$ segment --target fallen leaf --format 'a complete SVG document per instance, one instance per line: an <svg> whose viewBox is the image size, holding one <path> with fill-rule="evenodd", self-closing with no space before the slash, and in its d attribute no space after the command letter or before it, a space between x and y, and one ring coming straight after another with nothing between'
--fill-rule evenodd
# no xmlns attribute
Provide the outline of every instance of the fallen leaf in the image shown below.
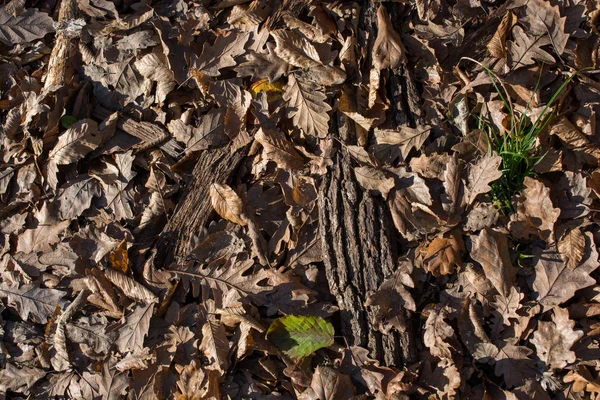
<svg viewBox="0 0 600 400"><path fill-rule="evenodd" d="M502 162L502 158L495 154L486 154L475 164L471 166L469 170L467 190L467 204L472 204L478 195L487 193L491 190L490 183L498 179L503 175L499 168Z"/></svg>
<svg viewBox="0 0 600 400"><path fill-rule="evenodd" d="M244 205L240 197L228 185L224 184L213 183L210 187L211 204L215 210L221 217L239 225L245 226L249 223L244 211Z"/></svg>
<svg viewBox="0 0 600 400"><path fill-rule="evenodd" d="M276 319L271 325L266 334L267 339L274 343L285 353L290 357L294 359L301 359L311 354L321 348L331 346L334 342L334 329L332 325L321 317L311 316L301 316L290 315Z"/></svg>
<svg viewBox="0 0 600 400"><path fill-rule="evenodd" d="M308 135L324 138L329 134L329 126L328 128L329 115L326 113L332 109L326 102L327 97L320 86L295 75L291 74L288 78L288 83L282 97L287 103L287 114L288 118L292 118L293 123L304 131Z"/></svg>

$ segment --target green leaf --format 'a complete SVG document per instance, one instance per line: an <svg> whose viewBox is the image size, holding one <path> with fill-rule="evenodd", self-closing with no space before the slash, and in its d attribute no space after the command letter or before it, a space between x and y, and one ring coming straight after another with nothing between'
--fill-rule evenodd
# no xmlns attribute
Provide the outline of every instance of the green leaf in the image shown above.
<svg viewBox="0 0 600 400"><path fill-rule="evenodd" d="M293 359L300 359L309 355L319 349L330 346L334 343L334 328L332 324L320 317L314 316L301 316L289 315L275 320L268 329L266 336L271 341L286 354Z"/></svg>
<svg viewBox="0 0 600 400"><path fill-rule="evenodd" d="M77 122L77 119L74 117L70 115L63 115L60 120L62 126L66 129L67 129L72 125Z"/></svg>

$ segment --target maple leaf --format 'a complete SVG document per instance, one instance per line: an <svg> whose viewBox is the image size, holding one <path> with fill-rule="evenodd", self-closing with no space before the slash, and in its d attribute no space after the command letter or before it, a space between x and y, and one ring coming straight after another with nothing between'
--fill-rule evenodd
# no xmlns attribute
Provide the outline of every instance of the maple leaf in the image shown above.
<svg viewBox="0 0 600 400"><path fill-rule="evenodd" d="M537 61L543 62L549 64L554 64L555 60L550 54L541 48L542 47L551 44L550 38L546 35L535 36L526 34L520 26L514 26L512 31L514 40L508 42L508 47L511 58L511 67L516 68L533 64Z"/></svg>
<svg viewBox="0 0 600 400"><path fill-rule="evenodd" d="M589 274L599 267L598 254L590 234L586 232L585 237L585 253L583 257L583 261L574 269L569 268L563 260L555 244L550 245L546 250L536 249L535 254L535 276L532 283L535 294L534 299L545 306L549 306L558 305L572 298L577 290L593 285L595 281Z"/></svg>
<svg viewBox="0 0 600 400"><path fill-rule="evenodd" d="M319 85L306 80L300 76L292 74L288 78L288 83L282 98L287 102L287 116L292 119L295 125L302 129L308 135L324 138L329 134L329 126L328 128L329 115L326 113L332 109L326 102L327 97Z"/></svg>

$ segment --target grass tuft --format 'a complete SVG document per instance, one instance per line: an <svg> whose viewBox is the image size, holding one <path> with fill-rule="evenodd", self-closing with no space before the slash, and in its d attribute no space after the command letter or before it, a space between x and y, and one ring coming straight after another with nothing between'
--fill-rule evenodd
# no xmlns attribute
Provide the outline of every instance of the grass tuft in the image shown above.
<svg viewBox="0 0 600 400"><path fill-rule="evenodd" d="M511 200L522 188L525 177L535 176L535 166L545 157L537 143L537 139L555 116L557 110L551 108L567 85L580 71L575 72L564 81L552 96L545 106L537 120L533 121L527 116L533 97L529 102L524 111L519 112L515 109L506 89L499 77L490 69L479 62L470 58L464 58L480 65L489 75L496 91L504 104L504 108L510 117L510 126L505 133L501 133L487 120L482 116L478 116L479 128L488 134L489 142L489 150L497 152L502 158L502 177L493 183L491 194L493 202L500 210L504 214L515 211ZM538 78L535 89L539 86L540 80Z"/></svg>

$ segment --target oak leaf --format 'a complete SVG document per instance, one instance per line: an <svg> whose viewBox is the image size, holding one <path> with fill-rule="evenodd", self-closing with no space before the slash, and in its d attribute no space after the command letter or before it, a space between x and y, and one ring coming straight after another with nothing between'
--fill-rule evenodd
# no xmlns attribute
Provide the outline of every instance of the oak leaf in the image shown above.
<svg viewBox="0 0 600 400"><path fill-rule="evenodd" d="M538 321L538 329L533 335L531 342L536 348L538 356L547 366L553 369L561 369L576 361L576 354L571 349L576 342L584 335L583 331L578 331L574 330L575 322L569 319L569 313L566 309L555 307L553 313L552 321Z"/></svg>
<svg viewBox="0 0 600 400"><path fill-rule="evenodd" d="M392 147L398 149L402 160L406 160L409 153L413 148L419 150L427 138L429 138L431 127L426 125L413 128L406 126L401 126L399 130L387 129L380 129L376 128L374 132L378 150L376 148L376 153L387 148Z"/></svg>
<svg viewBox="0 0 600 400"><path fill-rule="evenodd" d="M336 400L349 399L354 397L354 385L349 377L330 367L324 366L318 366L312 376L311 386L298 396L298 400Z"/></svg>
<svg viewBox="0 0 600 400"><path fill-rule="evenodd" d="M382 170L367 166L357 167L354 170L356 178L360 185L365 189L378 191L385 198L387 198L389 191L393 189L395 185L394 178L385 176L387 175Z"/></svg>
<svg viewBox="0 0 600 400"><path fill-rule="evenodd" d="M233 31L226 35L222 34L218 36L213 45L205 44L201 54L192 64L192 68L200 70L205 74L209 76L215 77L220 75L220 70L227 67L231 67L236 65L234 58L244 53L244 47L249 38L250 33L241 33L237 31Z"/></svg>
<svg viewBox="0 0 600 400"><path fill-rule="evenodd" d="M272 130L266 130L261 127L255 135L255 139L264 147L264 155L267 159L275 162L281 169L301 169L304 164L304 161L294 146L283 134L278 131Z"/></svg>
<svg viewBox="0 0 600 400"><path fill-rule="evenodd" d="M465 251L465 249L461 234L452 231L446 234L438 236L425 247L422 249L423 255L423 261L425 265L425 270L433 274L433 276L448 275L453 273L456 267L460 267L462 262L461 255L461 251Z"/></svg>
<svg viewBox="0 0 600 400"><path fill-rule="evenodd" d="M558 249L568 268L572 270L576 268L583 258L586 244L585 237L578 228L574 228L566 231L560 239L558 243Z"/></svg>
<svg viewBox="0 0 600 400"><path fill-rule="evenodd" d="M537 36L528 34L519 26L515 25L512 30L514 40L508 42L508 47L511 58L510 59L510 63L513 68L517 68L533 64L537 61L549 64L554 64L555 60L550 54L541 48L542 47L551 44L551 40L546 34Z"/></svg>
<svg viewBox="0 0 600 400"><path fill-rule="evenodd" d="M597 269L600 265L598 261L598 253L590 233L585 233L585 253L583 257L583 261L574 269L569 268L563 260L557 248L556 244L552 244L546 250L538 249L535 252L535 274L532 285L535 292L533 298L544 306L551 306L558 305L572 298L577 290L593 285L596 281L590 275L591 272Z"/></svg>

